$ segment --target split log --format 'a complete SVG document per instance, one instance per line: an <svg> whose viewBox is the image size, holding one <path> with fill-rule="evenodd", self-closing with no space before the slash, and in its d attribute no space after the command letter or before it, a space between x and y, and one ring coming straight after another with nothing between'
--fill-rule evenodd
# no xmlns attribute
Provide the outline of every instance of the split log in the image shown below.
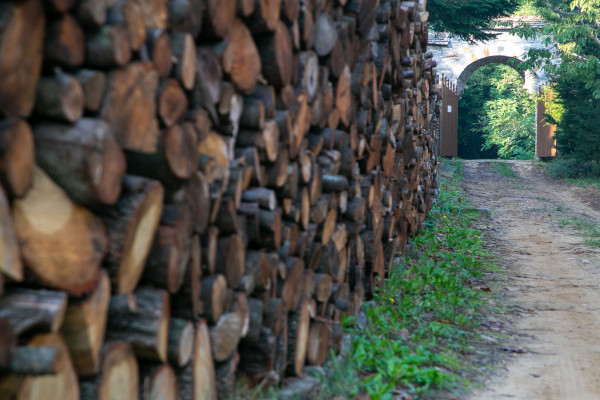
<svg viewBox="0 0 600 400"><path fill-rule="evenodd" d="M254 12L247 19L248 26L253 33L262 33L275 30L280 17L281 1L279 0L261 0L257 1L255 0L255 5Z"/></svg>
<svg viewBox="0 0 600 400"><path fill-rule="evenodd" d="M142 14L146 28L165 29L167 28L168 17L167 16L168 13L167 0L129 0L132 2L138 4Z"/></svg>
<svg viewBox="0 0 600 400"><path fill-rule="evenodd" d="M230 357L236 349L239 343L242 326L242 321L239 314L234 312L230 312L222 315L218 322L210 331L213 358L217 362L224 361Z"/></svg>
<svg viewBox="0 0 600 400"><path fill-rule="evenodd" d="M35 114L39 116L66 121L72 123L80 119L83 114L85 100L83 90L80 84L74 77L64 73L59 73L52 77L44 77L40 79L36 92Z"/></svg>
<svg viewBox="0 0 600 400"><path fill-rule="evenodd" d="M177 384L178 398L182 399L199 400L217 400L215 372L215 365L213 360L210 335L208 327L205 321L201 320L195 325L194 353L192 360L185 368L177 371Z"/></svg>
<svg viewBox="0 0 600 400"><path fill-rule="evenodd" d="M262 65L262 73L268 83L278 88L282 87L291 83L293 67L293 55L291 38L287 26L279 21L274 28L274 32L258 38L256 43L259 51Z"/></svg>
<svg viewBox="0 0 600 400"><path fill-rule="evenodd" d="M106 22L107 14L107 9L108 5L105 1L89 0L81 0L76 9L75 14L78 20L85 26L90 26L99 27L103 26Z"/></svg>
<svg viewBox="0 0 600 400"><path fill-rule="evenodd" d="M99 374L88 380L80 380L81 400L110 400L114 399L133 400L139 398L139 380L138 363L131 347L127 342L109 342L105 343L101 351L100 364L101 365Z"/></svg>
<svg viewBox="0 0 600 400"><path fill-rule="evenodd" d="M207 9L204 15L202 35L215 36L221 38L225 38L235 22L236 4L236 0L207 0L206 3Z"/></svg>
<svg viewBox="0 0 600 400"><path fill-rule="evenodd" d="M160 84L157 93L157 103L158 115L162 123L167 127L171 127L180 120L188 109L188 101L185 93L178 83L176 79L167 79Z"/></svg>
<svg viewBox="0 0 600 400"><path fill-rule="evenodd" d="M221 398L230 398L235 396L235 389L237 367L240 359L240 354L236 352L225 361L216 363L215 368L216 379L217 395Z"/></svg>
<svg viewBox="0 0 600 400"><path fill-rule="evenodd" d="M158 85L158 76L156 72L140 63L132 63L125 68L109 73L107 92L100 114L108 123L111 127L119 144L125 149L143 152L155 152L157 139L160 134L156 117L156 106L155 95Z"/></svg>
<svg viewBox="0 0 600 400"><path fill-rule="evenodd" d="M245 268L245 247L241 236L237 234L223 237L218 240L216 272L222 274L226 277L228 287L235 289L239 287Z"/></svg>
<svg viewBox="0 0 600 400"><path fill-rule="evenodd" d="M136 2L128 0L110 0L111 5L107 14L107 23L110 25L117 25L124 29L125 29L131 50L138 52L145 42L146 38L146 28L144 18L139 4Z"/></svg>
<svg viewBox="0 0 600 400"><path fill-rule="evenodd" d="M82 29L75 19L68 14L64 14L61 18L53 21L47 26L46 39L44 46L44 60L47 65L71 68L80 66L84 62L85 50L84 33Z"/></svg>
<svg viewBox="0 0 600 400"><path fill-rule="evenodd" d="M12 330L16 335L20 335L34 329L38 331L47 332L58 332L62 326L67 308L67 295L63 292L44 290L37 290L18 288L7 289L6 293L0 298L0 319L6 318Z"/></svg>
<svg viewBox="0 0 600 400"><path fill-rule="evenodd" d="M299 303L297 309L288 316L288 343L287 355L288 365L287 369L289 374L298 376L302 374L302 370L305 364L307 347L308 342L310 322L309 309L309 299L305 297Z"/></svg>
<svg viewBox="0 0 600 400"><path fill-rule="evenodd" d="M9 205L3 190L0 188L0 229L3 233L0 237L0 296L2 296L4 283L3 282L4 275L17 282L23 281L24 276L23 265L21 259L17 238L10 212Z"/></svg>
<svg viewBox="0 0 600 400"><path fill-rule="evenodd" d="M102 222L87 210L73 203L61 188L56 185L42 169L36 168L33 180L33 185L26 196L14 202L12 211L15 228L23 259L32 272L48 286L74 293L81 293L92 286L97 277L98 269L105 250L105 235Z"/></svg>
<svg viewBox="0 0 600 400"><path fill-rule="evenodd" d="M77 72L76 77L83 90L84 96L84 106L85 110L91 113L95 113L99 111L106 91L106 75L102 71L87 69L82 69Z"/></svg>
<svg viewBox="0 0 600 400"><path fill-rule="evenodd" d="M55 347L29 346L22 346L17 348L11 358L10 363L6 370L14 374L27 375L56 375L59 371L59 350Z"/></svg>
<svg viewBox="0 0 600 400"><path fill-rule="evenodd" d="M202 29L202 21L206 6L205 2L201 0L170 0L168 3L168 25L174 32L189 32L193 39L199 35Z"/></svg>
<svg viewBox="0 0 600 400"><path fill-rule="evenodd" d="M102 204L115 204L121 192L121 183L125 170L125 158L108 125L102 120L85 118L80 120L74 126L45 123L34 127L34 134L36 146L36 158L38 163L56 183L60 185L75 202L90 207L96 207Z"/></svg>
<svg viewBox="0 0 600 400"><path fill-rule="evenodd" d="M100 68L104 68L123 67L131 60L131 50L128 32L120 26L116 25L105 25L93 35L87 38L86 42L85 55L86 64L91 67Z"/></svg>
<svg viewBox="0 0 600 400"><path fill-rule="evenodd" d="M38 351L29 351L29 356L37 357L39 353L45 349L54 349L57 353L54 366L57 372L50 375L10 375L0 378L0 391L5 398L13 398L21 400L32 399L54 399L59 398L67 400L76 400L80 398L80 391L76 375L64 339L58 334L51 333L37 335L28 342L27 346L31 348L39 348Z"/></svg>
<svg viewBox="0 0 600 400"><path fill-rule="evenodd" d="M187 266L183 284L178 293L173 296L171 301L172 307L172 316L183 318L190 320L197 320L204 308L201 298L202 283L201 282L201 262L202 260L200 239L198 235L193 235L191 241L190 257Z"/></svg>
<svg viewBox="0 0 600 400"><path fill-rule="evenodd" d="M103 263L109 272L115 293L124 293L133 291L137 284L143 271L161 215L163 196L163 188L158 182L132 175L126 175L123 180L122 194L115 207L107 207L98 212L107 228L109 244L107 255Z"/></svg>
<svg viewBox="0 0 600 400"><path fill-rule="evenodd" d="M71 299L66 310L65 319L60 331L64 337L72 357L74 366L79 376L91 376L99 372L99 357L105 333L110 295L110 280L106 271L101 271L99 280L92 292L79 299Z"/></svg>
<svg viewBox="0 0 600 400"><path fill-rule="evenodd" d="M35 155L33 135L30 126L24 120L16 119L9 119L0 122L0 179L5 189L14 196L19 197L24 196L32 184L35 162Z"/></svg>
<svg viewBox="0 0 600 400"><path fill-rule="evenodd" d="M28 0L19 2L13 2L3 5L0 11L0 24L3 28L0 34L0 54L12 56L0 58L0 113L7 117L26 117L30 115L34 108L36 97L36 89L42 66L45 25L44 7L41 0Z"/></svg>
<svg viewBox="0 0 600 400"><path fill-rule="evenodd" d="M165 290L141 287L134 292L137 303L137 310L131 315L113 314L109 315L107 329L107 337L109 341L121 341L126 340L131 343L136 356L140 358L163 362L167 361L170 310L169 295Z"/></svg>
<svg viewBox="0 0 600 400"><path fill-rule="evenodd" d="M164 29L154 28L156 29L148 29L146 36L146 43L145 43L149 59L152 63L160 78L163 78L169 76L172 66L172 59L171 42L170 37Z"/></svg>
<svg viewBox="0 0 600 400"><path fill-rule="evenodd" d="M185 90L192 90L194 86L196 75L196 49L194 40L192 34L181 32L173 32L171 36L172 53L175 59L175 70L174 74ZM179 2L177 1L170 1L170 5Z"/></svg>
<svg viewBox="0 0 600 400"><path fill-rule="evenodd" d="M140 367L140 374L139 381L140 385L139 392L141 400L153 400L157 399L166 400L173 400L177 399L176 380L175 372L169 364L149 365L142 364Z"/></svg>
<svg viewBox="0 0 600 400"><path fill-rule="evenodd" d="M230 25L228 34L225 41L219 44L215 49L221 58L221 64L225 74L239 91L243 93L251 93L256 85L258 77L261 71L261 59L252 36L250 32L242 22L236 20Z"/></svg>
<svg viewBox="0 0 600 400"><path fill-rule="evenodd" d="M227 287L227 282L224 276L219 274L215 274L206 278L202 279L202 299L204 303L204 309L207 319L214 324L218 322L224 310Z"/></svg>
<svg viewBox="0 0 600 400"><path fill-rule="evenodd" d="M192 357L194 348L194 342L195 332L193 324L189 321L177 318L171 318L169 325L168 342L168 359L171 364L179 368L186 366L190 361Z"/></svg>

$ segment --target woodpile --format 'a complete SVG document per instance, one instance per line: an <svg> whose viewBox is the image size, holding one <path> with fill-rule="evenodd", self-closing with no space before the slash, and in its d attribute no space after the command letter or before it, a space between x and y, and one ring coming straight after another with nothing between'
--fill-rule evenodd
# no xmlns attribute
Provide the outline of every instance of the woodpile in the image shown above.
<svg viewBox="0 0 600 400"><path fill-rule="evenodd" d="M252 384L276 384L287 377L301 375L305 365L320 365L341 346L341 318L355 314L381 283L411 236L417 232L432 204L436 186L436 107L440 107L431 54L427 52L427 15L424 0L6 0L0 8L0 399L213 399L233 395L237 378Z"/></svg>

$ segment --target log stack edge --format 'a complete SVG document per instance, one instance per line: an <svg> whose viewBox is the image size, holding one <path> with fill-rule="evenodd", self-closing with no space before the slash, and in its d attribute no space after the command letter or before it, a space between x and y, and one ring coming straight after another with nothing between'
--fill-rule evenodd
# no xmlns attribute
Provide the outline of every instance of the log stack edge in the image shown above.
<svg viewBox="0 0 600 400"><path fill-rule="evenodd" d="M233 395L237 378L253 384L274 384L301 374L305 365L320 365L342 346L341 319L357 313L394 266L394 260L421 225L436 193L438 120L441 92L435 81L435 62L427 48L427 0L17 0L0 2L0 399L217 399Z"/></svg>

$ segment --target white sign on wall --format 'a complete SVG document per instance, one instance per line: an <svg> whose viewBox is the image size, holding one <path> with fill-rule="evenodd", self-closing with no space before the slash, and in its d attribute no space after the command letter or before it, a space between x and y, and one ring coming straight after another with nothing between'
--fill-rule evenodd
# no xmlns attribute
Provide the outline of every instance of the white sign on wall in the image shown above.
<svg viewBox="0 0 600 400"><path fill-rule="evenodd" d="M452 112L452 107L453 106L449 105L447 107L447 112L450 113Z"/></svg>

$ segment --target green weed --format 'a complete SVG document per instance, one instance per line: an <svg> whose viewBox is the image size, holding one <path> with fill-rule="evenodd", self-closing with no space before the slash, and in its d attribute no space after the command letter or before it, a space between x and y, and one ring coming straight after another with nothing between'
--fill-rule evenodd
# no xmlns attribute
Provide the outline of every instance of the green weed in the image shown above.
<svg viewBox="0 0 600 400"><path fill-rule="evenodd" d="M490 169L495 172L500 174L505 177L510 178L516 178L517 174L513 171L509 164L504 162L494 162L489 164Z"/></svg>
<svg viewBox="0 0 600 400"><path fill-rule="evenodd" d="M478 340L477 328L484 314L500 306L488 303L489 295L478 289L477 282L481 282L483 274L495 268L492 258L485 250L483 232L474 226L482 220L477 209L472 208L457 183L462 179L462 162L451 162L458 167L449 180L442 180L440 193L433 211L428 217L425 228L413 241L413 252L393 269L372 302L366 305L366 324L358 329L353 318L346 319L347 332L352 334L351 346L343 362L332 363L331 371L323 380L324 388L319 398L328 399L335 395L351 398L360 393L374 400L392 399L395 391L404 391L418 398L438 398L441 391L461 393L471 384L464 376L470 375L475 368L470 359L478 356L475 351Z"/></svg>
<svg viewBox="0 0 600 400"><path fill-rule="evenodd" d="M600 247L600 228L594 220L592 220L587 216L583 214L574 215L567 219L561 219L557 221L560 227L569 227L581 235L584 239L584 244L593 247Z"/></svg>

